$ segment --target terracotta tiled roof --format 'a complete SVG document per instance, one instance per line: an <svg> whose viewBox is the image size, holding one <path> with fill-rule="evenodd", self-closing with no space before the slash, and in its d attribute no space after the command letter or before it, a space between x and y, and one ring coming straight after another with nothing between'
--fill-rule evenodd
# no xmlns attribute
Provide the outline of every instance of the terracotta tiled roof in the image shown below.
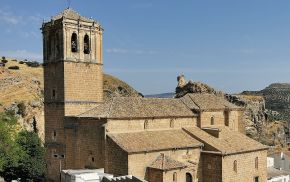
<svg viewBox="0 0 290 182"><path fill-rule="evenodd" d="M156 169L158 169L166 171L174 169L183 168L187 166L183 163L170 158L170 157L165 155L162 153L161 153L152 164L148 166L148 167Z"/></svg>
<svg viewBox="0 0 290 182"><path fill-rule="evenodd" d="M184 103L190 108L196 110L219 110L228 108L229 109L243 109L229 102L225 99L222 97L217 96L213 94L203 94L205 93L200 94L196 93L195 94L189 93L191 94L187 94L182 98L181 98Z"/></svg>
<svg viewBox="0 0 290 182"><path fill-rule="evenodd" d="M218 138L213 136L209 134L205 131L197 127L192 127L194 128L184 128L184 132L185 131L193 137L201 142L205 145L203 149L204 150L215 151L220 152L223 154L229 154L259 150L266 150L269 148L268 147L252 139L241 133L234 131L233 131L226 127L216 127L219 131L219 136Z"/></svg>
<svg viewBox="0 0 290 182"><path fill-rule="evenodd" d="M179 99L170 98L150 98L128 97L116 97L111 100L99 105L93 109L86 112L78 116L81 117L89 117L110 118L145 118L168 117L193 117L197 116Z"/></svg>
<svg viewBox="0 0 290 182"><path fill-rule="evenodd" d="M118 133L108 134L108 138L109 137L120 147L125 151L129 153L133 153L149 151L153 151L169 149L180 148L198 147L202 145L200 142L190 136L180 129L181 130L166 130L152 131L148 131L128 133Z"/></svg>
<svg viewBox="0 0 290 182"><path fill-rule="evenodd" d="M57 20L62 18L66 18L74 20L79 20L89 22L96 22L92 19L90 19L86 17L82 16L78 13L72 9L70 8L65 9L64 11L53 17L52 18L53 20Z"/></svg>

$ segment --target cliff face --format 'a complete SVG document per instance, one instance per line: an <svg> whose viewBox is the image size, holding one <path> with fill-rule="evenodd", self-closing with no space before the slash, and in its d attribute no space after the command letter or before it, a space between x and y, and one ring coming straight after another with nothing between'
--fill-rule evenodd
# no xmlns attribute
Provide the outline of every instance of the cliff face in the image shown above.
<svg viewBox="0 0 290 182"><path fill-rule="evenodd" d="M259 138L259 137L263 132L263 127L265 124L267 119L266 115L265 102L264 98L262 96L248 95L232 95L226 94L225 97L228 101L237 105L245 108L245 111L242 118L242 122L244 123L246 135L250 136L252 138Z"/></svg>
<svg viewBox="0 0 290 182"><path fill-rule="evenodd" d="M43 96L43 70L42 66L36 67L30 67L18 61L14 60L15 61L9 60L4 67L0 67L0 112L7 111L12 112L18 115L20 125L25 129L30 131L33 130L37 130L39 135L43 140L44 136L44 129ZM112 97L121 96L128 96L139 97L142 95L139 93L128 84L110 75L104 74L104 89L105 99ZM12 66L18 66L20 70L7 69Z"/></svg>

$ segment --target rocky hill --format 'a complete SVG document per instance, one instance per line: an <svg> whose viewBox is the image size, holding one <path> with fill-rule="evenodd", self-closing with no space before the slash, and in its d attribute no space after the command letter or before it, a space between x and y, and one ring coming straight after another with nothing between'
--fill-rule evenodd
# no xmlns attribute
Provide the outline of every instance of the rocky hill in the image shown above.
<svg viewBox="0 0 290 182"><path fill-rule="evenodd" d="M1 65L0 66L0 112L6 111L13 112L19 116L19 122L24 129L30 130L37 129L41 138L43 139L44 133L44 124L43 101L43 69L41 65L37 64L29 64L32 63L14 60L8 60L8 62L5 61L5 66ZM142 95L126 83L113 76L105 74L104 77L104 87L105 99L115 96L133 96L138 97Z"/></svg>
<svg viewBox="0 0 290 182"><path fill-rule="evenodd" d="M269 119L276 120L284 120L290 122L290 84L288 83L273 83L264 89L259 91L244 91L243 94L248 95L256 95L263 96L265 99L265 106L269 113Z"/></svg>

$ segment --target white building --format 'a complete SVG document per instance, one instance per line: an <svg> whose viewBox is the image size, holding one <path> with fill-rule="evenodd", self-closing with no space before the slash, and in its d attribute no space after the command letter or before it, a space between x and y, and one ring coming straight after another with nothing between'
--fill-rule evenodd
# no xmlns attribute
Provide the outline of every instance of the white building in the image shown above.
<svg viewBox="0 0 290 182"><path fill-rule="evenodd" d="M114 176L109 174L104 173L104 169L95 169L93 170L89 169L85 169L83 170L63 170L61 173L61 182L101 182L104 177L112 178Z"/></svg>
<svg viewBox="0 0 290 182"><path fill-rule="evenodd" d="M274 168L281 169L285 171L286 171L290 172L290 152L277 152L279 153L275 153L268 156L269 157L275 158L274 159Z"/></svg>
<svg viewBox="0 0 290 182"><path fill-rule="evenodd" d="M267 182L290 182L290 178L289 173L288 171L282 170L278 168L278 169L274 167L275 163L275 158L271 157L267 157Z"/></svg>
<svg viewBox="0 0 290 182"><path fill-rule="evenodd" d="M114 177L114 176L110 174L104 173L104 169L81 169L79 170L63 170L61 173L61 182L146 182L145 180L141 180L135 177L130 175L124 176Z"/></svg>

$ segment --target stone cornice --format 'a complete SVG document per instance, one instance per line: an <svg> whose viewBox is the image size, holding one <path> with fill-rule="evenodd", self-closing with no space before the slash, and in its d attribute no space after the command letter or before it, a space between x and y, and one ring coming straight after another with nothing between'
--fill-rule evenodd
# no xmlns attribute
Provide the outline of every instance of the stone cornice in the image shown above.
<svg viewBox="0 0 290 182"><path fill-rule="evenodd" d="M67 59L67 60L50 61L44 61L43 66L45 66L49 64L55 64L67 62L72 63L77 63L90 64L94 64L102 66L104 65L102 63L92 62L83 61L77 60L78 61L72 60Z"/></svg>

